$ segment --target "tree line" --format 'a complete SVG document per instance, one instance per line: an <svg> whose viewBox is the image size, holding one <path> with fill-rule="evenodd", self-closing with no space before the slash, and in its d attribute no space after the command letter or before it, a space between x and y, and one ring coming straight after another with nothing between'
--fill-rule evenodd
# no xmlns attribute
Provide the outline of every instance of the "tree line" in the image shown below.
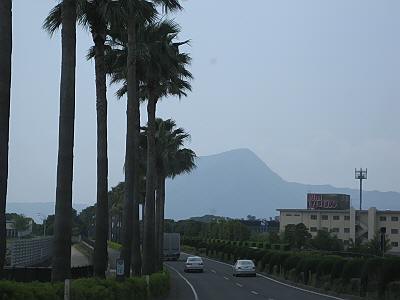
<svg viewBox="0 0 400 300"><path fill-rule="evenodd" d="M121 209L121 239L122 245L121 256L125 264L125 277L152 274L161 268L161 257L165 196L165 183L167 178L172 178L184 172L190 172L195 166L195 152L183 147L190 135L177 126L173 120L161 120L156 117L157 102L169 96L184 97L191 89L192 75L188 69L191 61L190 55L182 50L182 46L188 44L188 40L179 40L180 26L169 18L170 13L182 10L180 0L62 0L49 13L42 26L51 35L61 29L61 73L56 198L54 225L54 249L52 265L52 281L60 281L70 277L72 218L72 193L75 120L76 33L78 25L90 32L93 43L86 58L94 59L95 71L97 130L97 179L95 221L94 276L104 277L107 264L107 240L110 210ZM5 252L5 210L7 186L11 75L12 26L12 0L0 1L0 270L3 269ZM124 173L123 200L115 207L109 207L108 174L107 87L107 76L111 83L118 86L117 97L126 97L127 113ZM139 203L144 203L144 217L142 247L140 243ZM140 126L140 103L145 103L147 107L147 126Z"/></svg>

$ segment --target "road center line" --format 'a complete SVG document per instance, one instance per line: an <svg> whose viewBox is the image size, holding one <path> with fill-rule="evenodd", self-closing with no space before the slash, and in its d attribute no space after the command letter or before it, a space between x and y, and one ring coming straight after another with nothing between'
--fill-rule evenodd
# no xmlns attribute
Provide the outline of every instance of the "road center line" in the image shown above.
<svg viewBox="0 0 400 300"><path fill-rule="evenodd" d="M287 286L287 287L302 291L308 293L313 294L324 297L332 299L341 300L346 300L343 298L341 298L325 294L320 293L313 291L305 289L299 287L284 283L266 276L262 274L258 273L257 274L257 275L263 278L281 285ZM213 262L231 267L233 267L233 265L215 260L210 258L202 257L206 260L212 261ZM182 252L183 253L189 255L189 254Z"/></svg>
<svg viewBox="0 0 400 300"><path fill-rule="evenodd" d="M235 284L239 287L243 287L243 285L239 283L237 283Z"/></svg>
<svg viewBox="0 0 400 300"><path fill-rule="evenodd" d="M229 278L225 276L224 277L225 280L229 280Z"/></svg>
<svg viewBox="0 0 400 300"><path fill-rule="evenodd" d="M188 284L192 291L194 295L194 299L197 300L199 300L197 293L194 287L189 281L189 280L182 275L178 270L171 266L167 264L166 265L166 266L174 271Z"/></svg>
<svg viewBox="0 0 400 300"><path fill-rule="evenodd" d="M216 274L216 271L212 269L211 268L211 272L215 274Z"/></svg>
<svg viewBox="0 0 400 300"><path fill-rule="evenodd" d="M251 291L252 294L257 295L258 295L258 292L254 291Z"/></svg>

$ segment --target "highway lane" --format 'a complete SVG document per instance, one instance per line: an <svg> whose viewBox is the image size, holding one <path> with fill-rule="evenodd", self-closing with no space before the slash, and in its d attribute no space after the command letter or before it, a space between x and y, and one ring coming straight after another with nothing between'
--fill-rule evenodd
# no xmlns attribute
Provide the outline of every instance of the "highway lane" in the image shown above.
<svg viewBox="0 0 400 300"><path fill-rule="evenodd" d="M184 265L187 255L182 254L180 260L176 262L165 262L166 266L170 269L171 274L175 274L171 281L175 284L174 290L179 290L183 288L185 282L186 284L186 292L184 297L177 296L169 299L184 300L188 300L192 299L196 300L241 300L251 299L257 300L261 299L274 300L292 299L301 300L317 300L342 299L335 297L321 294L290 286L267 278L260 274L256 277L232 277L232 267L226 264L203 258L205 265L205 273L184 273ZM193 290L189 299L187 292L189 286L182 276L191 284L197 296L196 298ZM181 276L176 276L177 271Z"/></svg>

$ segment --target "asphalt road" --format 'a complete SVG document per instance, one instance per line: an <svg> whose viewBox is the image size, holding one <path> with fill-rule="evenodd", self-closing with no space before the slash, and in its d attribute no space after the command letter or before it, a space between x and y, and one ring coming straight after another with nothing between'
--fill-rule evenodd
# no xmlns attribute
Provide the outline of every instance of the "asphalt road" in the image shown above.
<svg viewBox="0 0 400 300"><path fill-rule="evenodd" d="M259 274L255 277L232 277L232 267L226 264L203 258L205 266L205 273L184 273L184 265L187 255L182 254L180 260L176 262L166 262L165 264L170 270L172 282L171 293L168 300L242 300L250 299L255 300L263 299L272 300L317 300L340 299L336 297L325 295L284 284Z"/></svg>
<svg viewBox="0 0 400 300"><path fill-rule="evenodd" d="M89 259L75 247L75 245L71 247L71 267L74 267L85 266L89 265Z"/></svg>

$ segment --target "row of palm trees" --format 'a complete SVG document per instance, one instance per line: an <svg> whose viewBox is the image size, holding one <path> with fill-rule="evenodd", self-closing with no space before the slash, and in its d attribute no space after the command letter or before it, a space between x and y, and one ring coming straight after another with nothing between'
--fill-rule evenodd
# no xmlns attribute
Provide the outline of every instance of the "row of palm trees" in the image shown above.
<svg viewBox="0 0 400 300"><path fill-rule="evenodd" d="M107 264L107 238L109 214L108 199L107 109L107 74L111 79L111 83L120 85L117 96L127 98L127 124L125 158L125 182L122 225L122 244L121 257L125 263L125 276L148 274L161 269L160 258L162 245L163 220L165 197L165 178L193 169L195 155L191 150L182 148L184 142L189 136L181 129L177 128L172 120L163 121L156 118L157 101L168 96L185 96L190 89L191 74L187 69L191 59L188 54L181 52L180 47L188 42L177 42L180 29L177 24L166 19L165 14L182 8L178 0L63 0L50 11L43 28L51 34L61 27L62 54L60 96L59 135L54 236L54 250L52 266L52 281L61 281L70 277L71 241L71 228L74 132L75 107L76 31L77 25L89 30L93 40L93 46L89 51L88 58L94 58L95 66L97 128L97 190L94 262L94 276L104 277ZM7 185L8 136L11 63L11 0L0 2L0 197L0 268L4 265L5 239L5 209ZM145 187L144 200L144 233L142 248L140 244L139 207L143 183ZM146 100L148 123L141 133L139 105Z"/></svg>
<svg viewBox="0 0 400 300"><path fill-rule="evenodd" d="M175 123L172 119L164 120L156 118L156 194L155 225L155 249L156 253L155 268L159 272L162 268L161 260L162 256L164 225L165 189L166 178L173 178L178 175L189 172L195 168L195 161L196 155L191 149L183 148L186 141L190 139L190 135L181 128L177 128ZM109 232L115 235L119 235L119 225L121 222L121 218L123 211L123 203L121 195L125 188L124 183L119 183L109 194L110 211L109 216L111 222ZM140 159L141 165L139 169L139 201L142 206L145 204L146 186L147 136L148 128L144 126L140 136ZM119 236L115 240L120 242Z"/></svg>

